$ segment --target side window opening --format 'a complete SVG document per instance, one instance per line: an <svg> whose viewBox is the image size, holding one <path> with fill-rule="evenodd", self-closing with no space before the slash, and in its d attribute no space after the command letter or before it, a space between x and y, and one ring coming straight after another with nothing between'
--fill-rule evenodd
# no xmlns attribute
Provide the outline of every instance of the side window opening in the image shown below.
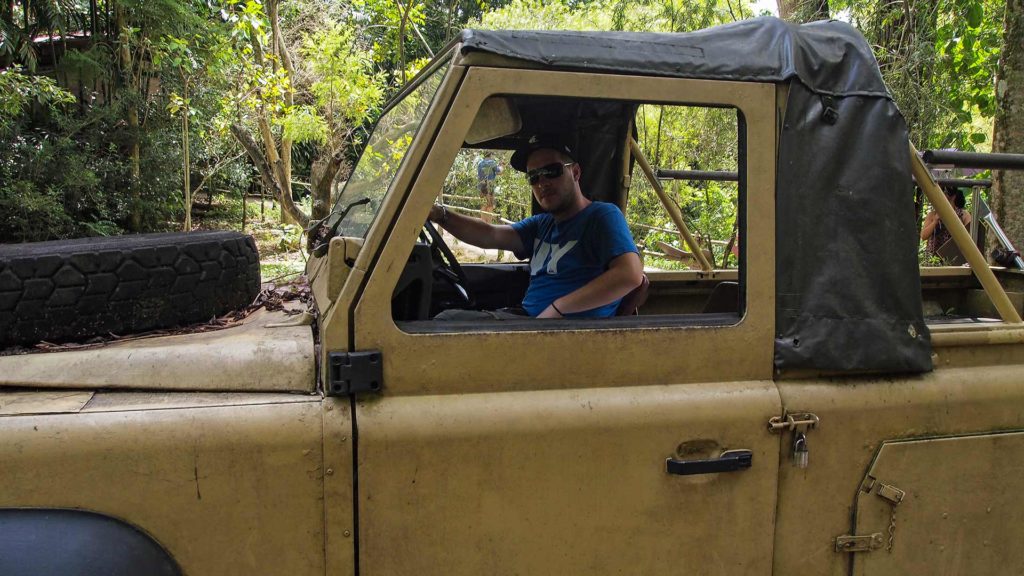
<svg viewBox="0 0 1024 576"><path fill-rule="evenodd" d="M721 108L655 105L646 104L639 107L637 118L638 143L663 188L682 211L686 225L703 250L705 258L717 269L736 269L738 262L739 205L738 139L736 110ZM662 270L678 270L699 269L699 263L649 181L643 174L635 174L630 192L628 211L638 244L644 246L645 265Z"/></svg>
<svg viewBox="0 0 1024 576"><path fill-rule="evenodd" d="M463 145L449 170L436 200L445 210L506 227L542 211L524 174L511 166L511 155L539 130L561 132L574 145L582 173L581 188L588 198L616 205L622 212L650 283L646 300L635 316L536 324L536 319L461 321L431 320L439 313L450 308L489 311L520 306L531 282L529 262L508 250L480 248L458 239L438 225L436 236L425 228L396 287L392 307L393 318L404 331L508 330L590 326L597 328L608 322L704 325L724 326L740 322L744 309L742 241L743 235L743 117L735 108L559 98L509 96L521 125L517 133ZM666 198L659 196L625 137L633 138ZM704 258L696 256L672 214L672 205Z"/></svg>

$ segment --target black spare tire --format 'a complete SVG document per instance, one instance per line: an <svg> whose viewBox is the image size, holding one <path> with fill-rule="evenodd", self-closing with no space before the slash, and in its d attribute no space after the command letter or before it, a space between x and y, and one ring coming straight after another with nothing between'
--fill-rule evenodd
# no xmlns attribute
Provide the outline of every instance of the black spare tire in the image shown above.
<svg viewBox="0 0 1024 576"><path fill-rule="evenodd" d="M0 346L80 340L99 335L132 333L205 321L251 303L260 291L259 257L252 237L237 232L211 231L94 238L9 245L0 245Z"/></svg>

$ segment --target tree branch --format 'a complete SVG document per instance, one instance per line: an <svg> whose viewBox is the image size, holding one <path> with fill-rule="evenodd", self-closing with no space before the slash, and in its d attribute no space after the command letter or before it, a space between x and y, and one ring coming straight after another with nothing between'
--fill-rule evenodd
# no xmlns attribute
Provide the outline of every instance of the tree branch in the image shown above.
<svg viewBox="0 0 1024 576"><path fill-rule="evenodd" d="M203 188L206 184L207 180L228 164L242 157L246 152L244 151L227 158L223 158L215 163L211 170L204 174L200 182L193 191L193 196L197 195Z"/></svg>
<svg viewBox="0 0 1024 576"><path fill-rule="evenodd" d="M238 124L231 124L230 129L231 133L243 148L250 159L259 171L264 184L270 188L286 213L304 228L308 226L309 217L296 206L289 191L287 194L276 177L273 169L257 142L247 130Z"/></svg>

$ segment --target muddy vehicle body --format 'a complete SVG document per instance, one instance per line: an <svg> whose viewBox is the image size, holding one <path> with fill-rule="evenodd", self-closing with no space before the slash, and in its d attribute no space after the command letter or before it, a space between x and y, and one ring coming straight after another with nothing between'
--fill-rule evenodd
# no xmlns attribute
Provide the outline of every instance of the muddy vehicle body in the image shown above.
<svg viewBox="0 0 1024 576"><path fill-rule="evenodd" d="M842 22L794 27L772 18L687 34L466 32L394 100L382 117L331 218L311 233L310 277L317 317L312 326L281 313L261 312L234 329L124 343L88 350L0 357L0 565L5 573L139 573L180 574L813 574L1021 573L1024 508L1016 494L1024 477L1024 329L1019 318L1024 275L984 266L919 270L911 172L921 170L864 39ZM576 138L587 194L627 209L630 190L652 170L636 139L635 117L647 106L713 109L733 126L739 257L736 267L647 272L650 291L638 314L598 320L439 322L432 315L447 307L497 308L520 300L528 279L528 263L457 264L422 224L463 150L513 150L541 128ZM936 202L943 198L926 171L915 173Z"/></svg>

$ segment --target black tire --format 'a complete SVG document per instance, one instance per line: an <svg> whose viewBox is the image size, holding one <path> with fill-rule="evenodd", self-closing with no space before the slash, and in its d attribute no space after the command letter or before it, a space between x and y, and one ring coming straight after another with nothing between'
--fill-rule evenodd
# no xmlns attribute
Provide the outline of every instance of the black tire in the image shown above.
<svg viewBox="0 0 1024 576"><path fill-rule="evenodd" d="M38 342L80 341L97 335L124 334L202 322L250 304L260 291L259 257L252 237L235 232L205 232L156 234L57 241L0 246L0 346L32 344Z"/></svg>

